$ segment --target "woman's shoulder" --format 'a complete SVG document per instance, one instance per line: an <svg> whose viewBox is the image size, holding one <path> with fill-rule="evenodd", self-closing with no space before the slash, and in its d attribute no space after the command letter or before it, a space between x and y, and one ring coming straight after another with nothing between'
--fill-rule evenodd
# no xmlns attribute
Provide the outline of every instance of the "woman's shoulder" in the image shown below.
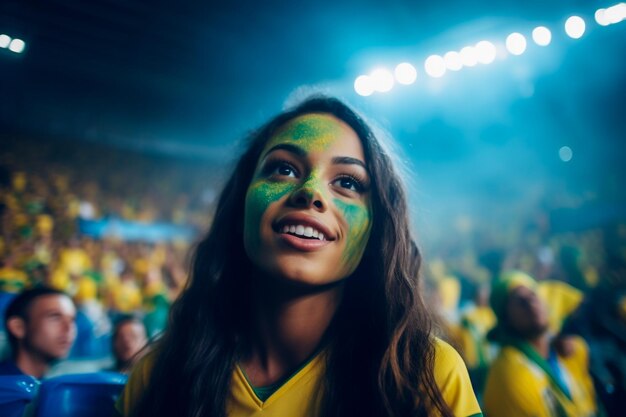
<svg viewBox="0 0 626 417"><path fill-rule="evenodd" d="M433 341L435 350L434 367L433 371L436 384L437 384L444 400L452 410L455 416L474 416L481 415L481 411L470 381L469 375L466 366L458 352L454 348L444 341L438 338L434 338Z"/></svg>
<svg viewBox="0 0 626 417"><path fill-rule="evenodd" d="M460 365L464 370L466 367L459 353L449 344L443 340L436 337L432 339L435 349L435 378L439 373L444 374L457 369Z"/></svg>
<svg viewBox="0 0 626 417"><path fill-rule="evenodd" d="M153 367L156 360L157 353L154 349L144 355L133 368L128 381L124 390L116 403L116 409L121 416L129 416L143 394L148 384Z"/></svg>

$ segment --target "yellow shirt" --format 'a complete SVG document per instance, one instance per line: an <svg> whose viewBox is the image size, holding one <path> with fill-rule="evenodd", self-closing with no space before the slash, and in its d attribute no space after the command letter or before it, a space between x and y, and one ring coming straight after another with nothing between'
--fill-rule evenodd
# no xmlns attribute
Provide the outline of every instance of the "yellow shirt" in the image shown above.
<svg viewBox="0 0 626 417"><path fill-rule="evenodd" d="M119 280L115 282L109 283L109 288L112 295L113 309L124 313L131 313L140 309L141 309L143 300L141 290L137 284L133 281L123 281Z"/></svg>
<svg viewBox="0 0 626 417"><path fill-rule="evenodd" d="M76 293L74 297L75 301L80 304L89 301L98 300L98 286L96 281L90 276L86 275L82 275L78 280L76 284Z"/></svg>
<svg viewBox="0 0 626 417"><path fill-rule="evenodd" d="M59 257L59 264L69 273L79 275L91 268L91 260L87 252L80 248L66 248L61 250Z"/></svg>
<svg viewBox="0 0 626 417"><path fill-rule="evenodd" d="M0 268L0 291L8 292L13 293L17 293L24 289L29 284L29 280L27 274L21 270L14 268L8 267Z"/></svg>
<svg viewBox="0 0 626 417"><path fill-rule="evenodd" d="M315 399L324 370L323 352L315 357L263 402L255 394L240 368L236 366L233 377L230 396L227 402L227 417L315 417ZM458 353L448 344L436 338L434 377L444 399L457 417L481 416L481 412L472 388L467 371ZM119 412L124 416L129 416L132 409L136 404L148 382L155 355L147 355L133 371L126 387L116 406Z"/></svg>
<svg viewBox="0 0 626 417"><path fill-rule="evenodd" d="M517 348L510 346L503 347L490 369L486 384L484 395L484 408L486 417L588 417L596 415L595 395L591 378L588 372L588 354L585 342L580 338L574 338L574 353L567 358L558 358L565 382L572 396L572 401L551 385L548 375L535 363L529 359Z"/></svg>

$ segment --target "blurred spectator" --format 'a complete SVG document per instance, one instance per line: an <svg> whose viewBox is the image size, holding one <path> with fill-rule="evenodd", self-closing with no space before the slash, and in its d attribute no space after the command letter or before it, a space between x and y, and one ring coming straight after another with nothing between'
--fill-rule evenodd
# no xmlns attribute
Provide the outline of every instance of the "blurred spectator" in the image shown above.
<svg viewBox="0 0 626 417"><path fill-rule="evenodd" d="M141 309L143 300L140 286L139 285L138 280L133 272L130 268L126 268L122 273L119 279L110 283L111 299L111 307L114 312L126 314L136 312Z"/></svg>
<svg viewBox="0 0 626 417"><path fill-rule="evenodd" d="M61 291L45 287L38 287L21 293L11 301L6 311L4 320L12 351L12 357L0 364L0 375L25 374L40 378L47 372L53 363L66 357L74 341L76 334L76 327L75 322L76 310L71 299Z"/></svg>
<svg viewBox="0 0 626 417"><path fill-rule="evenodd" d="M605 405L609 416L621 416L626 408L626 263L622 257L613 255L608 258L607 266L599 285L588 294L580 307L565 324L563 331L569 334L579 334L588 341L592 354L590 358L590 370L594 377L599 395Z"/></svg>
<svg viewBox="0 0 626 417"><path fill-rule="evenodd" d="M487 339L487 335L496 322L495 314L489 305L490 288L488 284L475 285L474 305L467 307L461 316L460 342L459 351L466 363L475 392L480 400L489 365L494 358L494 349L491 343Z"/></svg>
<svg viewBox="0 0 626 417"><path fill-rule="evenodd" d="M28 277L26 273L20 269L16 268L13 255L7 255L4 259L0 268L0 291L12 293L16 293L19 292L27 286L28 282Z"/></svg>
<svg viewBox="0 0 626 417"><path fill-rule="evenodd" d="M504 274L493 286L490 301L498 321L496 326L490 333L490 337L501 345L501 349L489 372L484 393L484 411L488 417L541 417L564 416L568 417L597 416L598 412L593 385L588 369L588 353L586 344L579 338L571 338L564 344L567 349L557 352L550 333L547 307L538 295L536 281L524 272L515 271Z"/></svg>
<svg viewBox="0 0 626 417"><path fill-rule="evenodd" d="M135 317L130 315L120 317L114 327L112 342L112 350L115 363L113 371L124 373L129 373L136 362L142 355L142 350L146 345L148 341L146 330L142 321Z"/></svg>

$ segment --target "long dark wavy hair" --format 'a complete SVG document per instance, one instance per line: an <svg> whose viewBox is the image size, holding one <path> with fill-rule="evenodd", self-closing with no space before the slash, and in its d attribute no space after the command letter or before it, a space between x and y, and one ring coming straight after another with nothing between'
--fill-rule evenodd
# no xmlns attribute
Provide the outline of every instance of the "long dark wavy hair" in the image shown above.
<svg viewBox="0 0 626 417"><path fill-rule="evenodd" d="M453 416L434 380L434 341L431 335L431 320L418 288L421 256L411 236L405 192L389 156L375 136L373 131L357 113L338 99L321 96L314 96L277 116L249 136L248 146L237 164L220 197L211 229L195 250L190 279L185 290L172 307L168 328L155 347L155 363L148 386L132 415L136 417L180 416L189 417L224 417L232 375L241 348L239 342L250 318L250 275L254 268L247 256L243 244L244 199L258 160L267 140L286 122L303 114L316 113L331 114L349 125L361 140L372 186L373 225L364 256L354 273L346 279L342 301L326 333L327 345L326 366L319 397L319 415L324 416L428 416L436 410L444 417Z"/></svg>

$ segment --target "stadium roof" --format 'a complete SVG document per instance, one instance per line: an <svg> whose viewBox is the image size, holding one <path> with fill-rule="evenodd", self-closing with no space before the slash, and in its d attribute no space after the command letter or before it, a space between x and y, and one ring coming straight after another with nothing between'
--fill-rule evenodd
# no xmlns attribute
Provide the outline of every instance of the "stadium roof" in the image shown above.
<svg viewBox="0 0 626 417"><path fill-rule="evenodd" d="M534 137L541 142L555 133L587 135L604 128L597 136L611 144L625 135L623 112L626 102L626 22L607 29L593 24L593 10L616 3L584 0L446 2L321 0L307 2L287 1L190 2L106 0L102 1L60 0L36 1L4 0L0 6L0 32L25 40L26 46L22 54L0 53L0 120L6 129L54 135L177 152L224 155L238 138L279 110L287 98L301 85L317 87L345 96L390 127L405 147L419 146L411 139L416 135L446 135L443 145L426 139L420 146L420 155L463 154L474 136L493 143L516 135L524 117L551 117L553 121ZM378 65L391 66L403 61L421 62L430 54L463 47L464 43L505 36L510 31L530 31L534 25L545 24L558 31L567 16L577 13L585 17L590 28L586 40L554 42L549 52L535 52L484 71L467 72L438 85L424 81L419 88L363 98L355 94L352 87L355 77ZM534 96L542 100L537 112L530 115L517 100ZM559 126L579 123L563 133Z"/></svg>

